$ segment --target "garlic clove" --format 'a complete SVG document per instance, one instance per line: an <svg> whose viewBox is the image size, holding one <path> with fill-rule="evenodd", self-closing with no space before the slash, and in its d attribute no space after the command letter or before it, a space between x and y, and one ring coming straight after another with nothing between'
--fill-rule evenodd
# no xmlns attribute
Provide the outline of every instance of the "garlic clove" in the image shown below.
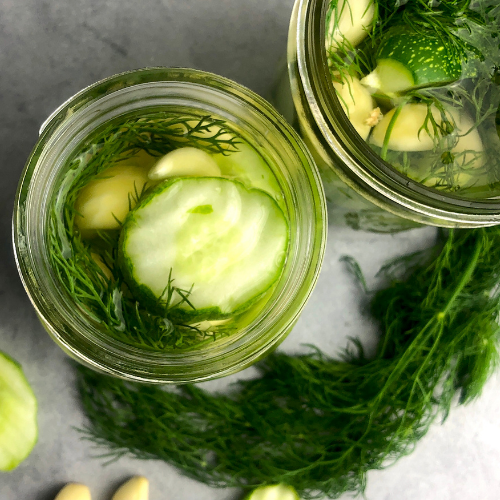
<svg viewBox="0 0 500 500"><path fill-rule="evenodd" d="M176 176L196 176L221 177L221 171L215 160L207 153L200 149L192 147L185 147L170 152L158 160L148 173L148 178L153 181L157 181Z"/></svg>
<svg viewBox="0 0 500 500"><path fill-rule="evenodd" d="M120 486L120 487L115 493L112 498L112 500L149 500L149 482L146 477L140 476L134 476L126 482Z"/></svg>
<svg viewBox="0 0 500 500"><path fill-rule="evenodd" d="M95 179L91 181L80 191L75 204L75 208L78 214L75 221L80 230L88 231L93 230L106 230L117 229L121 226L118 221L123 222L129 211L136 203L137 197L142 191L148 180L146 170L142 168L133 166L114 166L105 170Z"/></svg>
<svg viewBox="0 0 500 500"><path fill-rule="evenodd" d="M327 29L327 33L325 39L326 49L336 49L345 45L349 48L358 45L366 36L371 30L375 9L373 0L358 0L354 1L348 0L339 0L336 7L332 13Z"/></svg>
<svg viewBox="0 0 500 500"><path fill-rule="evenodd" d="M82 484L78 483L69 483L63 487L57 495L54 500L91 500L91 496L90 491L88 487Z"/></svg>
<svg viewBox="0 0 500 500"><path fill-rule="evenodd" d="M412 104L403 105L398 117L397 117L391 132L388 143L388 149L398 151L425 151L433 149L435 142L435 138L430 136L423 128L428 114L428 105L419 103L417 104ZM392 108L374 128L370 140L376 147L383 147L384 142L387 130L395 113L397 108ZM431 113L437 123L441 123L441 116L437 108L431 107Z"/></svg>
<svg viewBox="0 0 500 500"><path fill-rule="evenodd" d="M358 78L348 75L343 75L343 82L333 82L333 86L337 92L338 97L341 104L352 125L361 137L366 140L371 130L371 126L368 122L374 110L374 101L369 92L360 82Z"/></svg>

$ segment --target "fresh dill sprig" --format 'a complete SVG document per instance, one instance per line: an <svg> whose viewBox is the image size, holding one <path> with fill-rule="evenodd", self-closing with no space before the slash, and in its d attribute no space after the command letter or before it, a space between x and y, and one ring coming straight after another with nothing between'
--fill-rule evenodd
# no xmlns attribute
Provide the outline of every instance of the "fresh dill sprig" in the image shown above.
<svg viewBox="0 0 500 500"><path fill-rule="evenodd" d="M126 454L145 459L162 459L176 466L187 475L214 487L239 486L245 488L282 482L294 486L303 498L336 498L348 491L362 494L366 485L366 475L369 470L383 468L411 451L437 417L446 418L454 402L466 403L479 396L486 380L498 362L497 342L499 334L500 290L500 228L450 231L436 247L423 254L415 254L386 266L384 270L392 284L374 295L371 304L373 314L380 324L381 336L376 356L367 358L358 340L336 360L316 349L299 357L274 353L258 365L260 376L256 379L238 382L229 395L212 394L196 386L184 386L173 392L154 386L136 385L97 374L79 366L79 390L88 421L83 436L106 449L103 455L112 460Z"/></svg>
<svg viewBox="0 0 500 500"><path fill-rule="evenodd" d="M117 262L119 231L101 231L92 239L84 238L75 223L75 204L81 189L94 179L105 177L105 170L118 163L132 158L142 150L153 156L161 156L179 147L193 146L213 154L218 153L226 155L236 151L239 139L226 125L224 121L207 116L181 115L164 112L156 112L143 116L123 119L109 124L88 139L70 160L54 201L49 222L48 241L53 271L57 279L78 309L114 339L141 348L159 351L171 349L189 349L229 334L223 328L218 331L202 331L195 325L188 325L177 322L170 318L172 311L184 303L189 304L189 291L177 288L173 279L169 279L159 305L164 314L146 310L133 296L125 283ZM135 206L148 190L147 184L140 190L136 189L129 196L129 207ZM173 304L174 293L182 299Z"/></svg>

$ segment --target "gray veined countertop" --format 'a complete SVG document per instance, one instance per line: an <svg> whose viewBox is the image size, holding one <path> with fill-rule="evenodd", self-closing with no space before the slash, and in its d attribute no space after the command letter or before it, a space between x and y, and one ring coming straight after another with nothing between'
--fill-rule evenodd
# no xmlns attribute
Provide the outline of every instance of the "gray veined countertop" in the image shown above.
<svg viewBox="0 0 500 500"><path fill-rule="evenodd" d="M292 0L35 0L0 0L0 162L2 170L0 233L0 348L21 362L39 401L39 441L30 457L13 472L0 474L0 500L52 500L65 481L85 482L91 488L94 500L108 500L117 485L131 475L144 474L151 480L151 500L228 500L237 498L238 490L214 490L182 476L173 468L161 462L123 459L105 467L88 442L81 441L75 429L84 422L73 385L73 371L67 359L41 327L18 279L10 243L10 220L16 185L26 159L35 142L39 126L54 108L81 88L111 74L146 66L185 66L211 71L233 79L265 96L269 93L284 57ZM466 407L455 408L444 425L435 424L413 453L386 469L368 474L367 500L497 500L500 496L500 377L496 376L488 384L481 399ZM375 327L362 309L366 300L338 259L346 252L358 259L372 286L376 286L375 272L386 259L429 244L436 235L433 229L425 228L393 236L360 233L331 225L325 262L319 283L299 322L281 348L296 353L304 343L314 343L332 355L345 345L349 336L361 336L367 345L373 345ZM252 367L239 375L206 384L212 388L224 388L231 379L253 375Z"/></svg>

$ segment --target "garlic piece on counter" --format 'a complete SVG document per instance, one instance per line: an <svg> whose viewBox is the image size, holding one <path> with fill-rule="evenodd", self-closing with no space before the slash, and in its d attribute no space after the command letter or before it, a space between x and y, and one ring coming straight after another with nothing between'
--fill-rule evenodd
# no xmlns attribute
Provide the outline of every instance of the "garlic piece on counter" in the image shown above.
<svg viewBox="0 0 500 500"><path fill-rule="evenodd" d="M69 483L63 487L57 495L54 500L91 500L91 496L90 491L88 487L82 484L76 483Z"/></svg>
<svg viewBox="0 0 500 500"><path fill-rule="evenodd" d="M112 500L149 500L149 482L146 477L140 476L134 476L126 482L120 486L120 487L115 493L112 498Z"/></svg>
<svg viewBox="0 0 500 500"><path fill-rule="evenodd" d="M200 149L192 147L185 147L170 152L158 160L148 173L148 178L153 181L161 180L177 176L196 176L221 177L221 171L215 160L207 153Z"/></svg>

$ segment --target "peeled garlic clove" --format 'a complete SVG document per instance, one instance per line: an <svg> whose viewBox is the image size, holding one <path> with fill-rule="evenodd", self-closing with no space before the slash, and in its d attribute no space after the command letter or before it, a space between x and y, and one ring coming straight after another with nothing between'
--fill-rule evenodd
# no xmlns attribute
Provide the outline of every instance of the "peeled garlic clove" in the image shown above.
<svg viewBox="0 0 500 500"><path fill-rule="evenodd" d="M364 39L370 30L374 15L374 0L339 0L336 7L333 11L327 27L327 34L325 38L326 50L335 49L344 45L348 47L355 46Z"/></svg>
<svg viewBox="0 0 500 500"><path fill-rule="evenodd" d="M148 178L153 181L156 181L176 176L206 176L210 177L217 176L221 176L221 172L215 160L207 153L200 149L192 147L185 147L170 152L158 160L148 173Z"/></svg>
<svg viewBox="0 0 500 500"><path fill-rule="evenodd" d="M374 109L374 101L369 92L360 82L358 78L347 75L343 75L343 82L333 82L333 85L338 94L339 100L351 123L361 137L366 140L372 127L368 123Z"/></svg>
<svg viewBox="0 0 500 500"><path fill-rule="evenodd" d="M88 487L82 484L76 483L67 483L57 495L54 500L91 500L91 496L90 491Z"/></svg>
<svg viewBox="0 0 500 500"><path fill-rule="evenodd" d="M428 105L419 103L417 104L407 104L403 105L391 131L388 143L388 149L398 151L405 151L410 152L432 150L436 140L430 135L422 128L426 120L428 109ZM370 140L375 146L383 147L384 142L387 130L394 114L397 108L392 108L383 118L378 125L374 127ZM441 113L432 105L431 112L436 123L441 123ZM431 131L433 127L429 121L428 126Z"/></svg>
<svg viewBox="0 0 500 500"><path fill-rule="evenodd" d="M142 168L133 166L114 166L105 170L95 179L91 181L80 191L75 204L75 208L78 214L75 218L75 222L82 231L119 229L120 225L118 221L123 222L130 209L135 206L138 194L140 194L148 180L146 170Z"/></svg>
<svg viewBox="0 0 500 500"><path fill-rule="evenodd" d="M149 500L149 482L146 477L140 476L134 476L122 485L115 493L112 498L112 500Z"/></svg>

